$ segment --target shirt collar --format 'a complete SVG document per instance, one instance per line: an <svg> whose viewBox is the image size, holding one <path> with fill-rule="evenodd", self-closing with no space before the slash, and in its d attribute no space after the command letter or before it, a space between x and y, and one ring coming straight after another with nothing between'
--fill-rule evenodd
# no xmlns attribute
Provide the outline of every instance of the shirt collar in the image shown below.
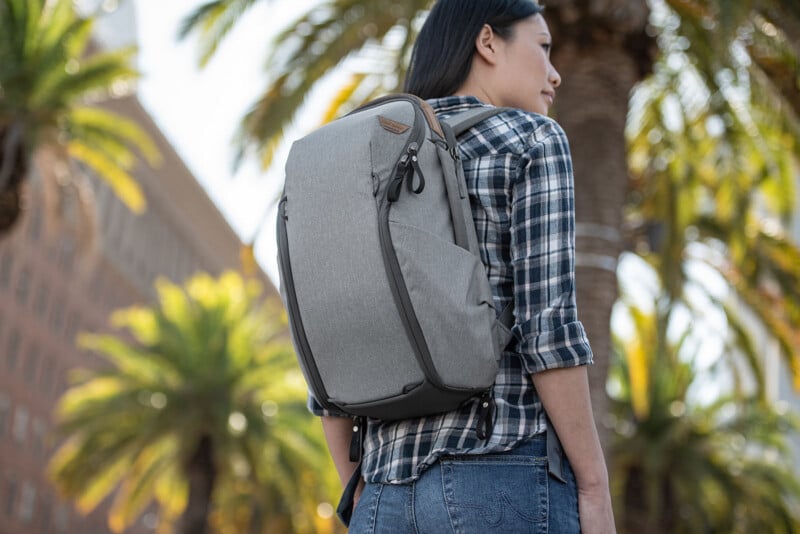
<svg viewBox="0 0 800 534"><path fill-rule="evenodd" d="M477 107L492 107L473 96L446 96L448 97L437 98L426 100L433 107L437 114L449 115Z"/></svg>

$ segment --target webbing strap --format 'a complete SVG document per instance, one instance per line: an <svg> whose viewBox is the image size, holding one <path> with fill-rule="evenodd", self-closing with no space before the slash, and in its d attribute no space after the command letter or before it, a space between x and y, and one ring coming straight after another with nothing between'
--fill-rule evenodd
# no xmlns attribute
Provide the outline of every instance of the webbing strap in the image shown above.
<svg viewBox="0 0 800 534"><path fill-rule="evenodd" d="M547 423L548 427L546 433L546 443L548 462L548 470L549 474L558 480L563 483L567 483L563 469L563 464L564 454L562 446L553 426L548 417Z"/></svg>
<svg viewBox="0 0 800 534"><path fill-rule="evenodd" d="M455 135L458 136L473 126L490 117L510 109L503 107L482 107L470 109L443 120L450 125Z"/></svg>
<svg viewBox="0 0 800 534"><path fill-rule="evenodd" d="M514 304L512 300L502 311L499 317L498 316L498 321L510 330L513 328L515 322L514 311Z"/></svg>
<svg viewBox="0 0 800 534"><path fill-rule="evenodd" d="M362 462L359 462L352 475L345 487L336 511L338 517L345 527L349 527L350 523L355 506L355 493L361 478L362 466Z"/></svg>
<svg viewBox="0 0 800 534"><path fill-rule="evenodd" d="M358 462L362 459L363 439L365 429L366 421L364 417L354 417L352 431L351 440L349 450L349 460L352 462Z"/></svg>

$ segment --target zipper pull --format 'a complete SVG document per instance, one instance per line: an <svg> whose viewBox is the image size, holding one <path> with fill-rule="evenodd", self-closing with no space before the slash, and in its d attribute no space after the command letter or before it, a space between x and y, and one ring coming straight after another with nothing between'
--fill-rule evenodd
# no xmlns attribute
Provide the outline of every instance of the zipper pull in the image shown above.
<svg viewBox="0 0 800 534"><path fill-rule="evenodd" d="M387 188L387 201L392 202L398 201L403 181L408 173L411 164L413 174L414 169L419 169L416 155L418 148L417 143L411 143L396 165L394 176L389 184ZM424 187L424 178L422 182L422 187ZM418 186L419 191L414 192L421 192ZM411 191L414 191L413 186Z"/></svg>
<svg viewBox="0 0 800 534"><path fill-rule="evenodd" d="M480 440L488 440L491 436L493 432L496 405L492 395L491 388L482 394L479 400L479 407L478 411L476 432L477 436Z"/></svg>
<svg viewBox="0 0 800 534"><path fill-rule="evenodd" d="M419 194L424 190L425 184L424 176L419 165L417 156L418 146L415 142L409 146L408 153L410 157L410 162L413 170L412 174L412 178L409 182L409 190L415 194Z"/></svg>

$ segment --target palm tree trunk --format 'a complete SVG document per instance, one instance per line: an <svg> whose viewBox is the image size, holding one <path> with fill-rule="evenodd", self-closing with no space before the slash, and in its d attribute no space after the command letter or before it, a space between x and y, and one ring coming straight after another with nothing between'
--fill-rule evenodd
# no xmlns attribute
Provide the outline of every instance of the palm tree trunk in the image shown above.
<svg viewBox="0 0 800 534"><path fill-rule="evenodd" d="M641 467L637 466L627 470L627 479L623 491L623 496L624 508L622 511L622 522L618 525L620 532L630 534L647 532L649 534L656 534L651 529L652 525L649 519L649 509L647 505L647 485L644 479L645 476L644 471Z"/></svg>
<svg viewBox="0 0 800 534"><path fill-rule="evenodd" d="M576 265L578 310L593 349L595 364L589 370L591 395L598 428L605 451L609 450L609 433L604 424L609 404L605 388L611 350L610 321L612 307L618 296L616 269L617 260L623 249L622 232L623 210L628 184L625 131L630 90L651 70L654 44L645 32L649 10L645 0L609 0L584 3L573 0L550 0L545 13L556 45L553 62L563 78L554 114L569 137L574 166L576 206Z"/></svg>
<svg viewBox="0 0 800 534"><path fill-rule="evenodd" d="M24 148L21 137L21 132L15 124L11 124L10 126L0 129L0 238L9 233L19 218L21 211L21 189L22 183L28 172L28 161L24 153Z"/></svg>
<svg viewBox="0 0 800 534"><path fill-rule="evenodd" d="M590 368L590 382L595 413L599 420L607 411L605 384L611 351L610 322L611 309L617 297L616 261L622 250L622 213L628 182L624 133L629 92L636 80L631 60L618 50L601 49L591 54L560 55L559 60L563 81L559 96L557 117L569 137L574 164L576 208L576 265L578 308L593 348L595 365Z"/></svg>
<svg viewBox="0 0 800 534"><path fill-rule="evenodd" d="M675 532L678 525L678 511L674 489L667 477L655 484L645 479L647 475L642 466L634 466L628 470L623 492L624 509L622 513L622 520L618 526L621 533L632 534L644 533L651 534L669 534ZM657 509L653 507L654 502L650 493L656 487L658 492L655 502Z"/></svg>
<svg viewBox="0 0 800 534"><path fill-rule="evenodd" d="M182 519L182 533L187 534L205 534L208 530L208 519L216 476L213 454L213 446L210 436L203 434L194 453L186 464L185 471L189 485L189 496L187 506Z"/></svg>

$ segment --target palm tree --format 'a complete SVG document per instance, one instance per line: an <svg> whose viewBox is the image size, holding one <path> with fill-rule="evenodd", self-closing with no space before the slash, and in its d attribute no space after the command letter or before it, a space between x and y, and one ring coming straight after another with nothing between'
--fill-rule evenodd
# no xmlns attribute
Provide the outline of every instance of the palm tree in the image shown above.
<svg viewBox="0 0 800 534"><path fill-rule="evenodd" d="M727 72L742 72L758 90L750 95L796 116L799 99L795 81L800 11L796 2L773 0L746 0L738 3L694 0L588 0L549 0L546 14L556 45L553 59L563 78L555 113L571 140L576 179L578 303L597 359L590 372L593 401L598 417L606 412L605 384L611 344L609 320L617 294L617 258L635 239L627 234L624 216L629 179L625 133L631 90L652 74L656 58L682 46L685 57L701 74L712 101L726 101L725 87L716 80ZM238 136L240 158L253 153L265 166L270 164L282 135L315 84L330 70L341 67L352 73L349 81L333 94L327 120L382 92L398 90L408 58L410 45L431 1L395 2L388 0L326 0L315 4L275 39L267 70L273 75L270 84L243 120ZM180 34L199 33L203 43L202 61L207 60L236 21L257 0L213 0L187 17ZM651 14L661 17L652 24Z"/></svg>
<svg viewBox="0 0 800 534"><path fill-rule="evenodd" d="M162 279L157 282L159 301L156 307L134 307L114 312L111 324L127 331L118 335L85 334L79 339L82 346L95 352L111 364L106 370L80 373L74 386L65 393L58 405L59 430L67 438L51 460L50 473L57 486L67 497L75 499L79 510L86 513L115 492L108 523L115 532L123 531L154 500L160 508L160 532L170 532L178 519L183 533L205 533L212 524L218 532L229 532L232 527L259 529L268 524L278 525L281 532L310 532L298 519L314 517L332 482L322 439L305 408L305 385L285 334L285 321L275 303L259 302L259 284L228 271L215 280L206 274L195 275L181 287Z"/></svg>
<svg viewBox="0 0 800 534"><path fill-rule="evenodd" d="M631 288L618 306L633 327L633 334L616 338L619 359L609 385L616 393L612 407L616 433L611 462L621 526L628 532L795 532L800 525L797 509L800 486L792 471L781 466L793 464L782 433L797 429L797 419L766 403L762 370L763 357L752 335L761 329L777 340L796 381L800 374L799 330L800 320L800 248L787 237L784 227L792 213L800 120L791 92L773 83L760 66L772 54L772 73L788 69L800 52L781 39L765 40L774 28L751 6L722 18L694 18L655 3L653 22L660 27L663 53L651 77L634 92L628 126L631 189L625 208L626 235L640 259L639 271L652 270L653 301L643 311ZM709 372L699 374L692 360L717 351L720 357ZM714 402L699 403L697 398L721 383L728 386ZM730 25L722 33L737 36L719 43L711 31L717 23ZM719 55L736 69L728 71L719 66ZM720 348L709 347L708 340L716 338ZM759 61L751 59L758 45ZM699 15L709 17L706 5Z"/></svg>
<svg viewBox="0 0 800 534"><path fill-rule="evenodd" d="M84 179L72 162L73 157L97 173L133 212L140 213L145 207L144 196L129 172L135 162L134 147L153 165L159 160L158 152L150 138L133 122L92 104L107 95L121 92L138 74L129 66L134 49L130 48L109 52L92 52L91 33L94 19L79 17L71 0L0 0L0 236L9 232L20 214L22 186L31 173L33 159L42 159L40 171L48 188L72 186L77 189L84 208L89 191Z"/></svg>
<svg viewBox="0 0 800 534"><path fill-rule="evenodd" d="M734 387L701 402L703 390L720 380L720 373L697 372L697 350L692 326L669 337L661 325L673 322L672 309L642 299L642 287L637 288L638 300L629 295L632 283L615 311L615 317L627 319L628 333L616 337L617 357L608 382L613 393L612 410L615 434L612 452L612 486L621 533L744 533L748 532L793 533L800 527L800 479L787 465L792 465L792 453L785 440L785 433L800 430L800 420L782 407L772 406L750 392ZM721 360L713 367L730 367L730 360Z"/></svg>
<svg viewBox="0 0 800 534"><path fill-rule="evenodd" d="M792 216L796 185L795 169L800 156L800 110L793 107L791 95L777 99L778 89L768 82L757 63L741 55L731 60L739 73L728 72L711 79L696 58L689 57L669 11L663 8L657 22L663 26L662 33L673 45L656 65L655 74L640 86L633 97L628 129L631 190L626 208L627 234L634 249L657 269L672 303L680 302L699 316L705 311L691 304L686 294L693 289L705 292L710 305L725 312L730 329L741 334L739 348L752 362L750 369L758 376L760 356L744 334L749 328L743 313L754 315L781 347L787 363L800 385L800 249L786 234L784 229ZM703 266L711 268L738 296L739 302L719 300L695 274ZM760 38L753 25L760 24L761 31L772 32L765 20L755 18L738 20L737 33L747 35L727 44L732 48L754 47ZM774 70L789 58L800 59L800 46L790 51L786 42L778 40L772 45L777 58ZM760 61L766 61L766 53L760 52ZM697 37L691 43L704 44Z"/></svg>

